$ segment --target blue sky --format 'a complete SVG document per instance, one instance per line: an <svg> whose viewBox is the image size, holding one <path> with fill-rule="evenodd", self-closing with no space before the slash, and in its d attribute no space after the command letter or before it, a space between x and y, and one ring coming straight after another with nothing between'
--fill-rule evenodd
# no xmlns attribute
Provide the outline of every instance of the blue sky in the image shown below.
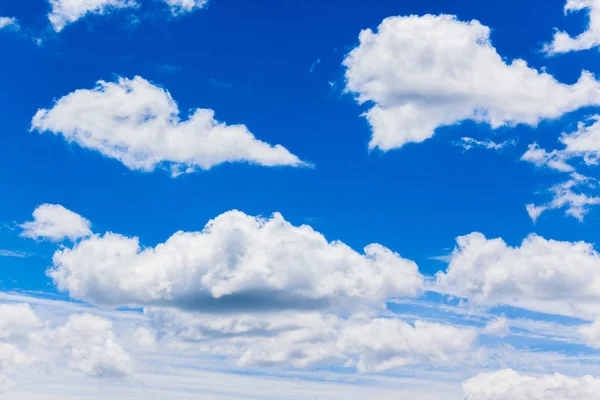
<svg viewBox="0 0 600 400"><path fill-rule="evenodd" d="M559 372L576 377L591 372L600 375L596 347L600 347L600 333L582 340L580 326L592 326L600 300L578 298L571 287L547 286L523 300L517 295L534 279L518 271L548 269L562 277L581 267L593 282L600 267L597 252L599 207L595 207L597 167L578 158L596 156L600 148L561 154L560 134L577 132L579 122L591 127L589 117L598 113L597 86L585 91L587 98L574 108L568 99L552 117L531 110L540 120L529 124L510 117L497 127L471 117L437 127L432 138L387 149L368 148L374 129L362 115L379 102L371 98L359 105L345 62L353 50L362 47L358 34L365 29L376 30L385 18L448 14L456 16L456 25L475 20L491 29L490 45L508 66L515 59L524 59L532 70L545 72L563 85L575 85L584 70L599 77L597 45L550 54L543 50L557 29L576 36L587 28L590 13L600 12L600 3L592 1L587 9L565 15L565 2L529 0L501 2L457 1L262 1L211 0L188 12L172 12L161 0L138 1L138 6L89 12L59 31L48 22L52 1L1 2L0 16L15 18L15 26L0 29L0 45L6 60L0 64L0 182L4 194L0 202L0 287L7 303L26 303L58 327L64 307L86 307L108 314L120 336L125 337L132 316L110 311L119 308L151 308L165 304L140 301L141 295L123 292L123 302L102 302L97 275L82 275L80 286L91 285L96 289L78 292L71 282L47 275L48 268L62 268L77 276L77 268L96 268L86 255L60 265L52 256L110 232L138 239L143 249L165 243L176 232L199 232L211 220L231 210L268 219L277 211L293 226L309 225L329 241L341 241L361 256L365 247L374 242L415 262L427 285L395 304L391 298L386 311L412 324L418 320L480 329L504 314L510 321L510 334L499 335L480 332L477 347L465 352L475 354L511 345L510 353L488 357L496 361L463 367L417 364L415 375L445 392L450 384L459 400L460 382L478 373L510 368L523 373L539 374ZM64 118L48 116L46 129L32 129L37 110L52 110L64 96L94 89L97 81L116 82L138 76L175 99L183 122L198 108L214 110L214 118L230 126L243 124L259 141L280 145L311 166L266 166L244 162L225 163L173 177L167 160L144 172L65 138L70 123L77 128L78 111ZM574 178L540 161L537 165L521 159L533 142L567 160L586 180L579 192L592 199L579 219L565 213L566 207L545 210L534 222L524 206L551 202L550 187ZM91 222L90 232L68 241L33 232L27 238L22 225L41 204L60 205ZM459 284L492 264L524 280L483 300ZM488 244L466 245L451 257L457 238L475 232L504 240L506 253L467 256ZM329 372L339 384L355 375L342 367L319 364L319 368L293 366L289 375L313 382L315 370ZM376 375L359 375L364 385L401 390L385 379L404 379L408 372L401 367ZM520 102L524 97L502 94L505 82L484 66L479 76L501 94L489 101ZM522 362L528 351L558 361L545 370ZM217 354L196 349L199 359L209 357L219 374L234 369ZM500 149L459 146L463 137L506 144ZM385 87L395 87L394 77L373 71L363 82L380 79ZM414 89L415 104L434 104L437 96ZM536 243L526 250L523 240L531 234L566 245ZM435 274L449 266L456 266L456 276L433 284ZM244 373L276 374L272 368L234 365ZM88 126L102 126L105 105L87 111L98 118ZM560 93L551 88L541 102L560 103ZM101 396L125 395L118 383ZM564 304L550 304L548 293L564 296ZM146 351L139 358L170 357L158 351L155 356ZM461 104L462 96L448 96L448 104ZM391 70L402 76L404 66L391 63ZM404 94L388 89L391 103ZM178 303L167 306L184 313L190 311ZM347 300L330 300L346 310ZM389 51L401 59L401 45ZM582 300L568 312L561 306ZM433 398L414 390L414 398ZM505 397L471 397L475 399L501 400ZM447 374L438 380L430 369ZM535 107L526 97L522 108ZM419 76L407 74L407 80L417 82ZM431 58L443 60L444 54L432 53ZM184 353L171 356L177 365ZM586 242L590 248L577 248L577 242ZM70 371L60 378L70 383ZM143 270L146 260L135 260ZM293 399L293 390L281 395ZM87 104L82 96L74 104ZM192 307L195 314L207 311Z"/></svg>

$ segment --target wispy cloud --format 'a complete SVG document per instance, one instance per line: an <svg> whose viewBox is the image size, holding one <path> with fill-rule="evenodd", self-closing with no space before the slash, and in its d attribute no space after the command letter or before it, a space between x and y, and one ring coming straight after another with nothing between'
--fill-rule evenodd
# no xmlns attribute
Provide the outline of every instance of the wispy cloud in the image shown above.
<svg viewBox="0 0 600 400"><path fill-rule="evenodd" d="M0 250L0 257L6 257L21 258L25 258L31 256L31 254L29 253L7 250Z"/></svg>

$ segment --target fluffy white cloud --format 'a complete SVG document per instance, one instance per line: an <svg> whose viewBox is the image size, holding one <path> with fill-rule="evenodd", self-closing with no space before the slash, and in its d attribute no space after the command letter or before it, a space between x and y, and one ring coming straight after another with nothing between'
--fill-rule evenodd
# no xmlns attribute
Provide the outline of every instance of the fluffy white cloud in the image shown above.
<svg viewBox="0 0 600 400"><path fill-rule="evenodd" d="M164 0L165 2L170 8L173 14L176 15L187 13L200 9L206 6L209 0Z"/></svg>
<svg viewBox="0 0 600 400"><path fill-rule="evenodd" d="M0 303L0 378L6 379L7 375L17 372L25 367L34 367L44 369L53 366L60 368L69 368L90 377L126 378L133 372L132 360L122 347L116 342L110 321L87 314L71 314L64 325L55 326L43 323L31 306L25 303Z"/></svg>
<svg viewBox="0 0 600 400"><path fill-rule="evenodd" d="M377 32L367 29L359 33L360 44L348 54L344 62L346 69L346 91L356 94L358 102L373 105L365 114L374 132L369 147L387 150L400 147L409 142L421 142L433 136L436 128L453 125L465 120L488 123L493 128L521 123L535 126L542 119L557 118L570 111L586 106L600 104L600 83L588 72L583 72L578 82L572 85L562 84L548 74L529 67L525 61L517 59L507 63L490 43L490 29L476 21L462 22L449 15L427 16L389 17L381 23Z"/></svg>
<svg viewBox="0 0 600 400"><path fill-rule="evenodd" d="M411 325L399 319L356 316L346 319L316 312L306 313L293 312L225 315L196 314L153 308L145 311L163 339L179 339L195 345L216 356L225 356L234 359L237 364L243 367L262 365L293 366L299 368L322 366L354 367L360 372L380 372L417 364L452 366L467 358L475 344L477 337L476 329L419 321Z"/></svg>
<svg viewBox="0 0 600 400"><path fill-rule="evenodd" d="M53 28L56 32L62 31L66 25L73 23L82 18L90 14L95 14L102 15L118 9L137 7L139 5L133 0L49 0L51 7L51 11L47 16Z"/></svg>
<svg viewBox="0 0 600 400"><path fill-rule="evenodd" d="M358 305L380 305L393 296L415 296L424 283L416 264L377 244L371 244L360 254L341 242L328 242L323 235L306 226L294 227L278 213L267 219L252 217L238 211L230 211L210 221L201 232L178 232L165 242L154 247L141 248L137 238L131 238L112 233L92 236L79 242L72 248L65 248L56 252L53 258L53 268L47 272L60 290L69 292L72 297L97 304L114 306L131 305L174 305L214 311L236 309L314 308L347 307Z"/></svg>
<svg viewBox="0 0 600 400"><path fill-rule="evenodd" d="M508 140L501 142L495 142L489 139L481 140L477 140L473 138L467 137L463 137L455 143L457 146L461 147L465 150L470 150L477 147L486 149L491 150L501 150L510 145L514 145L515 141L513 140Z"/></svg>
<svg viewBox="0 0 600 400"><path fill-rule="evenodd" d="M140 77L132 79L119 78L116 83L101 81L93 90L78 90L58 100L52 108L38 110L32 122L32 130L52 132L61 135L69 142L74 142L85 148L98 151L107 157L116 159L132 170L153 171L159 164L169 164L174 175L212 167L225 162L247 162L265 166L303 166L308 165L280 145L272 146L255 138L244 125L227 125L214 119L214 111L209 109L195 109L187 120L180 120L178 106L168 92Z"/></svg>
<svg viewBox="0 0 600 400"><path fill-rule="evenodd" d="M438 272L435 290L467 299L472 305L488 306L505 305L518 307L544 313L587 318L593 318L600 315L600 256L594 249L592 245L584 242L563 242L545 239L536 235L530 235L522 243L520 247L510 247L501 239L486 239L480 232L457 238L458 247L454 250L447 272Z"/></svg>
<svg viewBox="0 0 600 400"><path fill-rule="evenodd" d="M549 54L567 53L573 51L587 50L600 45L600 0L567 0L564 8L565 14L586 10L589 15L589 22L584 32L574 38L567 33L562 31L556 31L552 42L544 46L544 51Z"/></svg>
<svg viewBox="0 0 600 400"><path fill-rule="evenodd" d="M566 208L565 213L583 222L584 217L589 211L589 207L600 204L600 197L596 196L591 196L583 192L581 188L592 189L597 189L598 184L597 180L582 175L575 172L570 174L570 179L562 183L555 185L548 190L553 197L548 203L541 205L529 204L525 206L534 223L543 212L549 210Z"/></svg>
<svg viewBox="0 0 600 400"><path fill-rule="evenodd" d="M600 392L600 379L596 379L590 376L586 376L579 378L568 377L560 374L548 375L534 377L520 374L512 370L504 370L493 373L481 374L466 381L463 385L463 400L585 400L597 399Z"/></svg>
<svg viewBox="0 0 600 400"><path fill-rule="evenodd" d="M16 18L10 17L0 17L0 30L3 29L19 29L19 24Z"/></svg>
<svg viewBox="0 0 600 400"><path fill-rule="evenodd" d="M44 204L35 209L33 213L34 220L20 225L23 230L21 236L34 239L45 239L57 242L64 240L67 238L72 241L91 235L91 223L86 219L60 205Z"/></svg>

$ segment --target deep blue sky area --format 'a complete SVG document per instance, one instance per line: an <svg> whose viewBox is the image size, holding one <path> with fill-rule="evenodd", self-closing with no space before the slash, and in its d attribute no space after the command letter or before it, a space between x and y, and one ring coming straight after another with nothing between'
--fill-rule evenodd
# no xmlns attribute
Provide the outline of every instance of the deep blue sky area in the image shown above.
<svg viewBox="0 0 600 400"><path fill-rule="evenodd" d="M16 224L30 219L33 208L43 203L61 204L92 221L95 233L109 231L138 236L146 247L157 244L179 230L201 230L207 221L232 208L264 217L277 211L295 225L307 223L331 240L341 240L356 249L378 242L417 262L424 274L433 274L445 265L428 258L445 254L454 247L455 237L477 231L517 245L532 231L550 239L598 242L598 210L593 209L582 223L558 210L546 212L534 226L525 209L525 204L542 200L538 192L562 180L557 174L518 160L533 140L552 148L562 131L572 129L588 109L533 127L502 128L494 132L499 140L517 138L517 145L499 153L476 149L466 152L452 144L462 136L482 138L490 133L490 127L469 122L440 130L432 139L385 153L367 150L371 131L352 95L344 94L344 57L357 43L360 30L374 28L387 16L434 13L456 14L460 20L476 19L491 28L493 45L505 59L524 58L532 67L545 69L563 83L575 83L583 68L599 74L597 49L550 58L540 52L543 43L551 40L554 26L575 33L582 28L585 14L564 17L562 1L523 0L518 2L467 0L453 1L329 0L226 1L212 0L207 8L175 20L150 1L141 11L143 22L137 22L127 10L73 24L58 35L49 30L46 18L48 6L45 0L4 1L0 1L0 15L16 16L24 27L19 35L0 32L0 189L0 249L35 253L31 258L0 258L0 289L53 290L42 272L49 266L55 245L18 238ZM316 168L267 168L233 163L173 179L165 169L149 173L131 171L117 161L66 142L58 136L28 131L35 112L74 90L92 88L97 81L138 75L167 89L179 105L183 120L193 108L213 108L217 120L246 125L257 137L269 143L279 143L303 159L314 163ZM43 37L43 45L37 46L29 36Z"/></svg>

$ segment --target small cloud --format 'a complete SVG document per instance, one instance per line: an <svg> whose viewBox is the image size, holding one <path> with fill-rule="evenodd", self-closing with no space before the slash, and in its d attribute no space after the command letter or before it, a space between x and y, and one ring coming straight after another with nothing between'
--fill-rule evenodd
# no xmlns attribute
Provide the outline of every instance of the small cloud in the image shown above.
<svg viewBox="0 0 600 400"><path fill-rule="evenodd" d="M21 258L25 258L31 256L31 254L23 252L7 250L0 250L0 257L6 257Z"/></svg>
<svg viewBox="0 0 600 400"><path fill-rule="evenodd" d="M430 260L434 260L446 263L450 263L450 262L452 258L452 254L446 254L448 255L444 255L434 256L429 258Z"/></svg>

